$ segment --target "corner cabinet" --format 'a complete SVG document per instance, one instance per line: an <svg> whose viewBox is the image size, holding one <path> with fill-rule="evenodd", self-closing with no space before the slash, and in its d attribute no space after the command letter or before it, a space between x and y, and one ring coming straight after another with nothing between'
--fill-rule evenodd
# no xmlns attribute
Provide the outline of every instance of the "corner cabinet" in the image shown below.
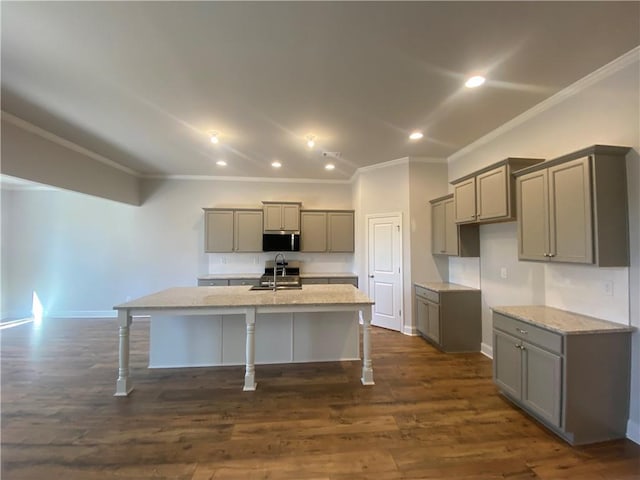
<svg viewBox="0 0 640 480"><path fill-rule="evenodd" d="M529 307L495 307L493 314L493 378L498 389L510 400L565 440L574 445L624 438L627 426L629 389L631 328L607 322L543 306ZM525 322L509 310L534 310L542 323ZM543 324L549 319L557 325L552 329ZM570 326L578 317L578 331ZM558 325L569 325L567 331L558 330ZM595 326L590 330L583 327L595 321Z"/></svg>
<svg viewBox="0 0 640 480"><path fill-rule="evenodd" d="M516 177L518 224L518 252L520 260L534 260L554 262L593 264L603 267L629 266L627 188L625 155L630 148L597 145L517 172Z"/></svg>
<svg viewBox="0 0 640 480"><path fill-rule="evenodd" d="M480 252L479 243L479 229L477 224L461 225L456 225L454 217L454 195L450 194L430 201L431 207L432 242L432 253L438 255L444 255L466 257L478 257Z"/></svg>
<svg viewBox="0 0 640 480"><path fill-rule="evenodd" d="M331 211L309 210L303 210L300 212L301 248L301 252L320 252L343 253L350 253L354 252L354 211L350 210L337 210Z"/></svg>
<svg viewBox="0 0 640 480"><path fill-rule="evenodd" d="M438 348L446 352L475 352L480 351L481 335L481 296L479 290L457 285L445 283L439 284L415 284L415 309L416 327L420 335Z"/></svg>
<svg viewBox="0 0 640 480"><path fill-rule="evenodd" d="M249 252L262 252L263 211L251 209L230 209L204 208L205 220L205 233L204 248L206 253Z"/></svg>
<svg viewBox="0 0 640 480"><path fill-rule="evenodd" d="M300 231L300 212L301 202L271 202L263 201L264 221L264 232L287 231Z"/></svg>
<svg viewBox="0 0 640 480"><path fill-rule="evenodd" d="M511 157L488 166L467 176L462 177L451 182L454 187L454 218L456 223L494 223L516 220L515 199L515 184L512 173L520 169L543 162L543 159L536 159Z"/></svg>

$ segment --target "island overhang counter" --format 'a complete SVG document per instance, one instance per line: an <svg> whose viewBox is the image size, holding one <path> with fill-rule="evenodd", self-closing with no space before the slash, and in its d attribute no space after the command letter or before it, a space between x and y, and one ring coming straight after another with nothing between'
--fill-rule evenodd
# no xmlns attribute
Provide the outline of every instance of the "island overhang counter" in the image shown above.
<svg viewBox="0 0 640 480"><path fill-rule="evenodd" d="M336 285L305 285L299 290L279 290L251 291L249 286L193 287L175 287L139 298L113 307L118 313L119 337L119 366L115 396L127 396L133 389L129 368L129 353L130 347L129 332L134 316L150 316L152 325L155 317L178 316L190 317L199 316L204 318L223 315L243 316L246 325L245 334L245 373L243 390L251 391L256 389L255 372L255 336L256 320L274 314L292 314L344 312L359 312L362 320L362 374L361 381L363 385L374 385L371 357L370 332L373 301L365 294L351 285L334 284Z"/></svg>

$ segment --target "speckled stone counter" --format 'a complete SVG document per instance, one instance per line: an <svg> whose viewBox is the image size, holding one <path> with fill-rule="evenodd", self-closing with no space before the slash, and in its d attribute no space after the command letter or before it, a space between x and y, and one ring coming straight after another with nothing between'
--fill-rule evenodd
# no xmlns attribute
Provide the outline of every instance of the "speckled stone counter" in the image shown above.
<svg viewBox="0 0 640 480"><path fill-rule="evenodd" d="M150 354L150 366L153 351L178 349L178 341L188 342L184 363L165 365L154 364L157 367L188 367L238 363L225 363L225 352L246 352L245 364L244 391L255 391L255 337L256 323L259 323L260 352L273 351L272 356L262 363L275 363L354 360L360 358L358 332L362 331L362 384L374 385L371 359L370 332L373 300L350 284L304 285L301 289L283 290L252 290L247 286L175 287L117 305L119 328L119 367L115 396L127 396L133 388L129 374L129 330L134 316L151 315ZM222 363L207 363L197 359L217 348L222 352ZM291 357L282 358L282 350L290 347ZM353 312L360 312L364 328L358 329L358 316ZM238 317L243 318L247 331L243 334ZM160 341L162 348L154 347Z"/></svg>
<svg viewBox="0 0 640 480"><path fill-rule="evenodd" d="M492 307L492 311L516 318L521 321L546 328L562 334L583 334L623 332L631 332L635 330L633 327L596 318L547 306L499 306Z"/></svg>
<svg viewBox="0 0 640 480"><path fill-rule="evenodd" d="M478 289L461 285L451 283L429 282L416 282L415 285L422 287L435 292L460 291L478 291Z"/></svg>

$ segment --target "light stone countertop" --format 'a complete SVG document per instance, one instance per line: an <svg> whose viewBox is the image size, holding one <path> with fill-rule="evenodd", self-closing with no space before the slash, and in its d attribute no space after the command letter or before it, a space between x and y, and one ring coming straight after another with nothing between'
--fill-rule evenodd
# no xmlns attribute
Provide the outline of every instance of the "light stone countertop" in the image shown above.
<svg viewBox="0 0 640 480"><path fill-rule="evenodd" d="M423 282L415 282L415 285L436 292L459 291L479 291L479 289L451 283L429 282L421 283Z"/></svg>
<svg viewBox="0 0 640 480"><path fill-rule="evenodd" d="M264 274L263 273L240 273L236 274L232 273L208 274L204 274L197 276L198 280L212 280L243 279L258 279ZM357 275L353 273L323 272L314 273L302 273L298 276L302 278L350 278L357 277Z"/></svg>
<svg viewBox="0 0 640 480"><path fill-rule="evenodd" d="M533 305L531 306L501 306L491 307L494 312L500 313L534 325L543 327L562 334L582 334L601 333L632 332L636 329L630 326L596 318L543 305Z"/></svg>
<svg viewBox="0 0 640 480"><path fill-rule="evenodd" d="M189 287L175 287L152 294L115 306L116 310L134 309L149 310L156 310L182 308L213 308L277 306L319 306L342 305L371 305L375 303L365 294L350 284L336 284L334 285L304 285L300 290L261 290L251 291L249 286Z"/></svg>

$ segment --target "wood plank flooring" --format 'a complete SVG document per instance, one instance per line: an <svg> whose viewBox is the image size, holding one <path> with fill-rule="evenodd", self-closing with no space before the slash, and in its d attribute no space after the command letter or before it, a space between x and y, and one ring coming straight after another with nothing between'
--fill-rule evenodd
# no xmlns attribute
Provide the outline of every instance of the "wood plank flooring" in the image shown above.
<svg viewBox="0 0 640 480"><path fill-rule="evenodd" d="M38 329L31 324L2 331L1 452L2 480L37 479L182 479L186 480L263 479L320 480L474 479L640 479L640 446L626 440L572 448L498 395L491 379L491 361L480 354L442 354L419 338L374 328L372 338L375 387L363 387L360 383L360 362L257 366L258 391L243 393L243 367L147 370L149 321L133 321L131 364L135 391L127 398L113 398L117 368L117 329L115 320L48 320Z"/></svg>

